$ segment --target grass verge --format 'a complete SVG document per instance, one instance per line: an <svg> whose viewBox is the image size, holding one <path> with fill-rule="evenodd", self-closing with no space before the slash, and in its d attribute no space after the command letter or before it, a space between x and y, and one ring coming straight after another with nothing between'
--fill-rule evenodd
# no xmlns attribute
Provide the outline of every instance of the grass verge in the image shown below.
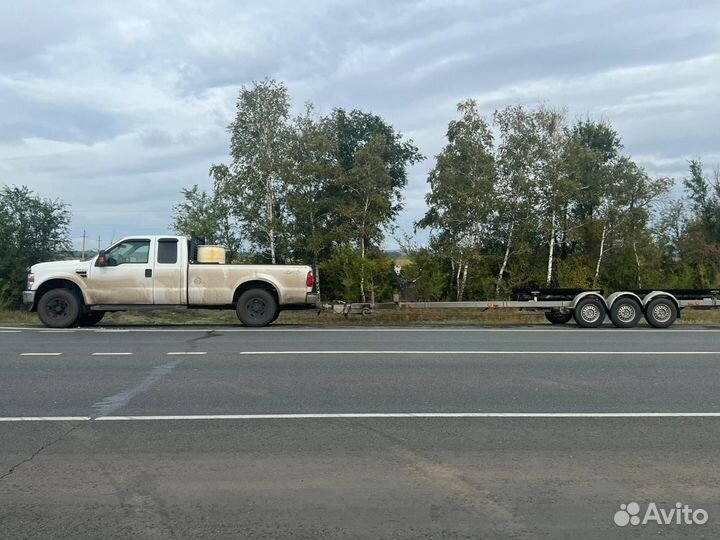
<svg viewBox="0 0 720 540"><path fill-rule="evenodd" d="M402 310L382 310L367 316L355 315L345 316L329 312L323 312L319 315L314 311L292 311L282 312L274 324L280 325L372 326L377 325L397 326L426 325L468 325L473 326L531 324L548 324L543 314L538 312L502 309L485 311L470 309L406 309ZM175 312L163 311L145 311L110 313L106 315L101 324L105 326L189 326L241 325L233 311L192 309ZM685 309L677 325L699 325L720 326L720 310L701 310ZM0 310L0 324L40 325L36 314L21 310Z"/></svg>

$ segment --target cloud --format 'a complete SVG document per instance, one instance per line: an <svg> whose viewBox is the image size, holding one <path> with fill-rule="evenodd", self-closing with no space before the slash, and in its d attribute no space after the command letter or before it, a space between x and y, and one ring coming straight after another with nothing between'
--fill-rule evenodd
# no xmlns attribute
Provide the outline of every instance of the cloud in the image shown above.
<svg viewBox="0 0 720 540"><path fill-rule="evenodd" d="M460 100L475 96L485 113L514 102L566 107L571 119L588 115L609 119L622 135L626 150L653 174L682 177L688 158L700 156L710 165L720 162L716 131L720 121L720 89L719 4L711 0L682 4L668 0L647 3L612 1L498 1L447 0L346 2L341 0L241 2L146 2L101 3L88 1L9 3L0 19L0 173L3 183L25 184L46 196L61 197L73 206L73 237L86 230L91 237L166 231L181 188L197 183L209 188L208 167L227 158L229 124L239 86L270 75L288 83L296 111L309 99L324 113L337 106L375 111L413 139L430 159L412 168L401 226L406 231L424 213L425 176L443 145L446 126Z"/></svg>

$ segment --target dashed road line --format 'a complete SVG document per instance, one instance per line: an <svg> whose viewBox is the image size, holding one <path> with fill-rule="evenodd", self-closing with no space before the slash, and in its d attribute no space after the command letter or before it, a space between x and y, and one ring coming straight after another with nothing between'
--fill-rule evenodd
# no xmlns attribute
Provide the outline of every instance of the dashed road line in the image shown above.
<svg viewBox="0 0 720 540"><path fill-rule="evenodd" d="M129 356L134 354L135 353L129 352L95 352L91 354L93 355L91 356Z"/></svg>
<svg viewBox="0 0 720 540"><path fill-rule="evenodd" d="M21 356L60 356L64 353L58 352L23 352L25 353L20 353Z"/></svg>
<svg viewBox="0 0 720 540"><path fill-rule="evenodd" d="M206 352L168 352L167 355L205 355L208 353Z"/></svg>

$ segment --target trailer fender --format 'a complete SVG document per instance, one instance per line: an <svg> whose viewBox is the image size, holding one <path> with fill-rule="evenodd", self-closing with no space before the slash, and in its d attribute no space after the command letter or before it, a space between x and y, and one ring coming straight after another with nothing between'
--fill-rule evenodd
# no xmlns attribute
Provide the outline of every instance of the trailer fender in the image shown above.
<svg viewBox="0 0 720 540"><path fill-rule="evenodd" d="M609 307L605 299L599 292L595 291L584 291L574 297L570 306L571 309L574 310L578 303L585 298L590 297L596 297L604 305L607 311Z"/></svg>
<svg viewBox="0 0 720 540"><path fill-rule="evenodd" d="M607 300L607 308L611 309L615 301L622 297L630 297L637 301L639 306L643 306L643 302L639 296L635 293L628 291L619 291L610 295Z"/></svg>
<svg viewBox="0 0 720 540"><path fill-rule="evenodd" d="M654 299L661 297L667 298L671 300L674 304L677 311L677 317L680 318L681 309L677 298L673 295L667 292L657 290L659 291L653 291L644 297L642 304L643 310L645 310L648 304Z"/></svg>

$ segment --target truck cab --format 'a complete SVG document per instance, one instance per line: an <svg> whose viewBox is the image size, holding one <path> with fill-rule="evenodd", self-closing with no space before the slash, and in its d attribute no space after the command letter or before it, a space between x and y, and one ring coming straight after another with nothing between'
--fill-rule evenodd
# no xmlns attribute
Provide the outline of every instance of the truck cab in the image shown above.
<svg viewBox="0 0 720 540"><path fill-rule="evenodd" d="M250 326L263 326L274 321L282 309L312 308L319 305L319 299L313 291L313 277L310 267L302 265L246 265L224 264L224 250L221 258L204 263L197 260L192 244L187 237L139 235L122 239L88 260L62 261L36 264L30 270L27 289L24 293L24 302L31 311L37 311L41 321L48 327L67 327L75 324L88 325L97 323L106 312L136 309L184 309L189 308L235 309L241 321Z"/></svg>

